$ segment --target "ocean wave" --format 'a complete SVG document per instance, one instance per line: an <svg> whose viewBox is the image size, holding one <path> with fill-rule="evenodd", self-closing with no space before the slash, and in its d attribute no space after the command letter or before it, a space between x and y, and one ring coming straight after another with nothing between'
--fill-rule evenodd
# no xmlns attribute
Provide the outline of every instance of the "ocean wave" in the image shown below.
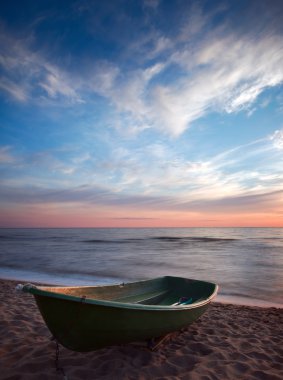
<svg viewBox="0 0 283 380"><path fill-rule="evenodd" d="M85 243L87 243L92 244L90 243L97 244L122 244L134 242L138 242L146 239L129 238L129 239L92 239L83 240L80 242Z"/></svg>
<svg viewBox="0 0 283 380"><path fill-rule="evenodd" d="M228 241L234 241L238 239L233 238L224 238L204 237L196 237L198 236L190 237L184 237L164 236L160 236L158 237L153 237L150 239L157 240L171 242L186 241L190 241L209 242Z"/></svg>
<svg viewBox="0 0 283 380"><path fill-rule="evenodd" d="M152 241L177 242L191 242L189 241L198 242L223 242L228 241L226 242L232 241L239 240L235 238L225 238L203 237L196 237L198 236L191 237L187 237L165 236L158 236L156 237L133 238L119 239L92 239L82 240L81 242L87 243L108 244L110 243L121 244L136 242L145 241Z"/></svg>

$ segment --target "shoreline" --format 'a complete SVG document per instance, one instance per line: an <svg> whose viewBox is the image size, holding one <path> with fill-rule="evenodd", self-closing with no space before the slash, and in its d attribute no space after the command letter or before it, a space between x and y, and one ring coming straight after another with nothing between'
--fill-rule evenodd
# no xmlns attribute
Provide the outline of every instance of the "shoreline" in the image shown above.
<svg viewBox="0 0 283 380"><path fill-rule="evenodd" d="M283 309L283 304L277 302L267 301L259 299L242 296L228 295L227 294L223 295L220 290L213 302L216 302L222 304L232 304L241 306L245 306L265 308L276 308ZM0 276L0 280L6 281L10 281L16 283L29 283L50 285L61 286L94 286L94 284L88 282L75 279L71 281L48 281L47 278L42 277L42 281L38 280L32 280L30 281L18 278L13 277L8 275L6 276L2 274ZM116 282L105 278L105 281L98 281L95 285L115 284L120 282L118 281Z"/></svg>
<svg viewBox="0 0 283 380"><path fill-rule="evenodd" d="M216 297L216 301L214 302L217 302L221 304L231 304L241 306L257 307L262 308L272 308L283 309L283 304L282 304L275 302L271 302L253 298L243 297L245 296L224 295L218 294Z"/></svg>
<svg viewBox="0 0 283 380"><path fill-rule="evenodd" d="M231 380L240 378L250 380L266 379L279 380L283 378L282 348L283 332L283 309L243 306L214 302L200 319L181 331L175 333L153 353L144 347L133 344L109 347L88 353L73 352L60 346L60 365L70 380L89 379L114 379L129 380L136 379L149 380L166 379L203 380L224 379ZM51 334L44 323L32 295L15 291L16 281L0 280L0 328L1 336L0 357L1 379L32 379L59 379L64 377L55 370L55 342L50 340Z"/></svg>

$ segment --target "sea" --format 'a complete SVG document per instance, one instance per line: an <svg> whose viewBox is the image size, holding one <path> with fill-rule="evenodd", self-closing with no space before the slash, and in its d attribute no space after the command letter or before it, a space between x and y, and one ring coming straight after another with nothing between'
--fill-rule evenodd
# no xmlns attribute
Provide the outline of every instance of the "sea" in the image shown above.
<svg viewBox="0 0 283 380"><path fill-rule="evenodd" d="M122 283L168 275L210 281L219 284L219 291L216 301L259 306L273 306L283 308L283 228L120 228L30 229L6 229L0 229L0 279L14 279L23 283L37 282L46 284L67 285L93 285Z"/></svg>

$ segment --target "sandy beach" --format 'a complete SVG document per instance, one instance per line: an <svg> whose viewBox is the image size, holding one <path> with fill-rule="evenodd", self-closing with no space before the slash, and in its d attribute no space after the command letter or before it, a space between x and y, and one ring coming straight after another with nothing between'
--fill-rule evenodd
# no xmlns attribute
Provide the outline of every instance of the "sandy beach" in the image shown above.
<svg viewBox="0 0 283 380"><path fill-rule="evenodd" d="M154 352L149 351L145 345L130 345L111 347L88 353L76 353L60 347L60 364L69 380L82 379L188 379L197 380L230 379L262 379L279 380L283 378L283 309L251 307L227 304L213 303L205 314L196 322L183 331L175 333ZM25 379L64 379L63 374L55 371L55 343L50 339L51 335L43 321L32 296L28 294L18 293L14 290L17 282L1 280L0 301L0 331L1 335L0 354L0 378L8 380Z"/></svg>

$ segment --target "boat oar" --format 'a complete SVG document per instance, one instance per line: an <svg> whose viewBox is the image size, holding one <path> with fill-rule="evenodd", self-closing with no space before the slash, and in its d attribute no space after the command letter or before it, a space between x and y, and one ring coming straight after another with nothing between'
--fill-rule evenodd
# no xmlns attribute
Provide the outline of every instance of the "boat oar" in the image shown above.
<svg viewBox="0 0 283 380"><path fill-rule="evenodd" d="M181 297L178 302L175 303L170 306L186 305L189 304L194 300L192 298L182 297Z"/></svg>

